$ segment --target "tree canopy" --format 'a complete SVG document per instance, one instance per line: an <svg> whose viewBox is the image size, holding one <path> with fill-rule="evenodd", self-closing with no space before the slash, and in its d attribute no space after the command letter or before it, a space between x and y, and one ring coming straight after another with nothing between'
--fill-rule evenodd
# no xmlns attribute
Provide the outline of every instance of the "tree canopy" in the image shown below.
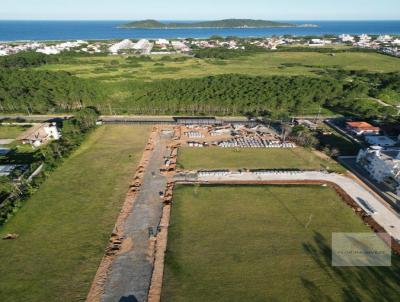
<svg viewBox="0 0 400 302"><path fill-rule="evenodd" d="M79 109L90 103L94 103L98 95L94 83L77 78L66 72L57 72L37 71L29 69L0 69L0 111L7 112L18 112L45 113L55 111L66 111Z"/></svg>

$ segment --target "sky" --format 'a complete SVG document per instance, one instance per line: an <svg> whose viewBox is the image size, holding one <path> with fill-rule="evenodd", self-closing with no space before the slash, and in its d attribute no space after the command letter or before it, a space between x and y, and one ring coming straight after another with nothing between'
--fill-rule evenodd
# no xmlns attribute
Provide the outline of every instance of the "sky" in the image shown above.
<svg viewBox="0 0 400 302"><path fill-rule="evenodd" d="M0 0L0 20L25 19L31 20L36 19L54 20L58 19L81 20L138 20L147 19L170 20L214 20L224 18L254 18L268 20L359 20L382 19L393 19L400 20L400 0L194 0L71 0Z"/></svg>

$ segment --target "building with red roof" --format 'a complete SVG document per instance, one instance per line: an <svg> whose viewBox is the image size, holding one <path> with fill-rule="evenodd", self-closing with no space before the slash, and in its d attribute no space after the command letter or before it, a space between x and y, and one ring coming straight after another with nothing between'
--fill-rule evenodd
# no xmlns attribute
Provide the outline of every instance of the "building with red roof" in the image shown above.
<svg viewBox="0 0 400 302"><path fill-rule="evenodd" d="M366 122L346 122L346 129L350 132L359 136L362 135L379 135L381 130L379 127L372 126L372 125Z"/></svg>

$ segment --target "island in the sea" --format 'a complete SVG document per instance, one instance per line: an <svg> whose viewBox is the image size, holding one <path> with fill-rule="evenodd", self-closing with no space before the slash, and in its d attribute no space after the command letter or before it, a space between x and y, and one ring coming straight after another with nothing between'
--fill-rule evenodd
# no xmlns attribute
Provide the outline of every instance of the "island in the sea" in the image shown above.
<svg viewBox="0 0 400 302"><path fill-rule="evenodd" d="M187 28L262 28L285 27L318 27L315 25L310 24L302 25L296 24L262 20L244 19L226 19L224 20L209 21L195 22L162 22L155 20L148 20L136 21L121 25L120 28L137 28L160 29Z"/></svg>

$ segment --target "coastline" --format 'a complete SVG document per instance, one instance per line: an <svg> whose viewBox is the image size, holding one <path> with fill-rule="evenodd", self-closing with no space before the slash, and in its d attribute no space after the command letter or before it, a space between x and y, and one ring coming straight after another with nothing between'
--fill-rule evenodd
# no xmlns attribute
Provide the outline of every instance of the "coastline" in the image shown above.
<svg viewBox="0 0 400 302"><path fill-rule="evenodd" d="M286 25L278 26L265 26L259 27L255 26L251 26L229 27L178 27L138 27L122 26L118 26L114 28L121 29L140 29L161 30L165 29L166 30L173 30L178 29L176 30L185 29L264 29L285 28L317 28L321 27L319 25L309 24L310 25L305 24L303 25L296 25L290 26Z"/></svg>
<svg viewBox="0 0 400 302"><path fill-rule="evenodd" d="M81 39L88 40L97 40L101 41L108 40L137 39L156 39L160 38L173 39L183 39L187 38L200 39L206 39L214 35L218 35L223 37L232 36L243 38L258 38L287 35L292 36L307 36L320 37L324 35L339 35L343 34L358 35L364 34L373 35L383 35L388 34L400 39L400 20L391 20L349 21L329 21L307 20L296 20L297 24L295 27L241 28L164 28L160 29L152 28L128 28L120 26L126 20L104 21L37 21L19 21L15 20L11 21L0 21L0 22L0 42L5 43L31 41L69 41ZM306 24L316 24L318 27L312 27Z"/></svg>

